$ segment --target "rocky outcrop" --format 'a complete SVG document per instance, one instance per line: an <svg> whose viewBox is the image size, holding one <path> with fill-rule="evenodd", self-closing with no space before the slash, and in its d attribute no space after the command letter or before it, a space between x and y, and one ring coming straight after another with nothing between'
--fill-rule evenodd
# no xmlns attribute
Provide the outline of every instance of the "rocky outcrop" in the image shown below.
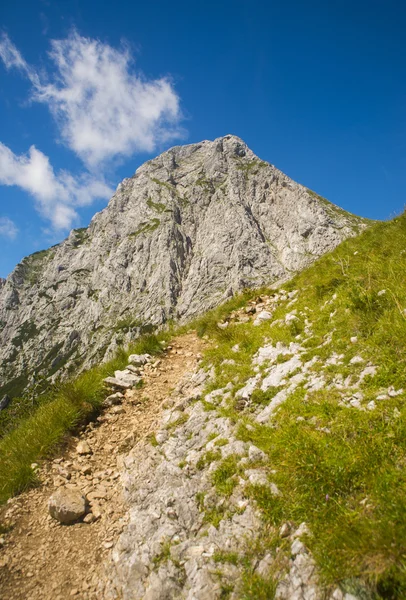
<svg viewBox="0 0 406 600"><path fill-rule="evenodd" d="M44 378L56 377L66 370L89 365L111 356L118 346L171 319L185 320L216 305L239 290L286 278L358 231L365 225L363 220L348 214L293 181L273 166L258 159L242 140L232 135L215 140L173 148L140 167L133 176L121 183L106 209L95 215L87 229L73 230L67 239L59 245L25 258L0 287L0 382L3 392L13 396Z"/></svg>

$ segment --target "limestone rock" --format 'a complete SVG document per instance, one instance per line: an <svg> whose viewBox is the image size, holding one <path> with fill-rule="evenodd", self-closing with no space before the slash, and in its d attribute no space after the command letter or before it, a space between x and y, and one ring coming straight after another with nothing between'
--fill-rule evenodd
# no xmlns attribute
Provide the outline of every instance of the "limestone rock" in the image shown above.
<svg viewBox="0 0 406 600"><path fill-rule="evenodd" d="M149 354L143 354L141 355L133 354L129 356L129 363L134 366L142 366L149 362L150 358L151 358Z"/></svg>
<svg viewBox="0 0 406 600"><path fill-rule="evenodd" d="M79 455L83 455L92 454L92 450L91 449L86 441L81 441L77 444L76 451Z"/></svg>
<svg viewBox="0 0 406 600"><path fill-rule="evenodd" d="M81 518L86 512L86 500L82 493L78 489L74 489L61 487L50 497L48 505L49 513L53 518L64 524L69 524L74 522Z"/></svg>
<svg viewBox="0 0 406 600"><path fill-rule="evenodd" d="M288 278L365 226L364 220L344 212L293 181L272 165L262 161L237 137L228 135L215 140L175 147L139 167L134 175L121 183L105 209L95 215L87 229L73 230L65 241L47 250L33 254L22 261L0 287L0 320L3 324L0 334L0 380L3 385L23 375L22 389L34 383L34 375L58 378L80 357L83 369L112 357L118 348L172 319L184 321L217 305L244 288L268 285L274 281ZM127 389L121 379L106 382L122 389Z"/></svg>

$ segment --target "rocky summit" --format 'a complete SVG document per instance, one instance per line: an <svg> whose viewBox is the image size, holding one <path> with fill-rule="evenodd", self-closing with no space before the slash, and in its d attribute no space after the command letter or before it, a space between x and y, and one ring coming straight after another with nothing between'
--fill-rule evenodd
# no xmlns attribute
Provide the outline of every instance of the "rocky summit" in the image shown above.
<svg viewBox="0 0 406 600"><path fill-rule="evenodd" d="M73 230L65 241L47 250L35 253L23 260L0 286L0 395L16 396L40 379L55 379L68 370L72 371L110 358L120 346L170 320L185 320L219 304L239 290L285 279L363 228L364 220L349 214L292 180L272 165L257 158L240 138L228 135L219 139L173 148L141 166L133 176L121 182L106 208L94 216L88 228Z"/></svg>

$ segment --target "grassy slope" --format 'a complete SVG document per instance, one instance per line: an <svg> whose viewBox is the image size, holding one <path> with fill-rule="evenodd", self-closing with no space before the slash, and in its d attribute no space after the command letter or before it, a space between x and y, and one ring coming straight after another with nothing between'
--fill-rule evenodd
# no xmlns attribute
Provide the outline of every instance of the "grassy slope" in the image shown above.
<svg viewBox="0 0 406 600"><path fill-rule="evenodd" d="M226 414L237 422L241 439L250 440L267 453L270 467L277 471L273 479L283 494L280 499L267 494L263 488L251 488L250 492L262 509L266 524L263 543L273 549L275 545L274 527L286 521L308 522L313 535L307 540L326 584L339 582L348 590L361 586L369 598L406 598L405 556L406 552L406 422L405 393L378 403L375 411L360 411L340 405L337 390L323 390L309 394L305 402L305 390L299 386L274 417L272 427L255 423L250 414L237 412L231 404ZM366 403L390 386L406 389L406 316L404 310L406 306L406 215L388 223L376 224L360 236L347 241L284 286L286 290L299 290L297 302L290 308L282 302L273 318L278 319L295 308L299 318L288 326L274 325L269 321L256 328L249 324L232 325L221 331L216 323L259 292L247 292L193 323L200 335L208 335L216 342L206 355L206 362L216 366L216 380L211 387L219 387L233 380L235 392L252 373L252 357L265 341L290 343L299 336L306 347L306 358L321 357L313 371L321 371L328 382L338 375L357 375L363 366L348 364L353 355L361 355L378 367L376 375L365 379L362 386ZM103 377L125 363L124 353L115 363L94 369L56 391L47 403L0 442L0 499L4 500L33 482L35 477L30 464L50 453L70 428L100 405ZM247 572L245 598L268 598L273 585ZM216 482L220 493L229 493L226 480L237 465L219 465ZM160 347L153 335L131 351L152 351ZM325 367L322 362L334 353L344 354L343 364ZM253 401L259 404L267 404L277 390L270 390L266 394L254 393ZM309 339L304 333L305 314L312 324L313 334ZM235 359L236 365L221 365L225 358ZM230 350L237 342L241 346L238 353ZM332 343L322 346L332 331ZM358 336L357 344L350 343L351 336ZM330 434L319 430L328 426Z"/></svg>
<svg viewBox="0 0 406 600"><path fill-rule="evenodd" d="M113 360L84 372L75 379L57 385L43 398L40 406L20 421L14 430L4 436L0 441L0 503L36 483L35 469L30 465L48 456L57 449L68 432L75 430L80 423L96 415L106 394L106 389L102 380L128 364L127 359L130 353L145 353L156 354L163 350L160 342L168 337L167 332L159 335L146 335L141 338L126 351L121 350Z"/></svg>
<svg viewBox="0 0 406 600"><path fill-rule="evenodd" d="M319 360L313 367L314 374L323 373L327 385L338 375L357 377L369 361L378 368L376 374L362 381L363 407L391 386L405 391L397 396L376 402L375 410L359 410L339 404L340 394L337 389L325 389L307 394L300 385L281 407L268 425L258 425L246 410L242 415L230 406L227 414L239 424L239 438L253 442L269 456L269 468L277 472L271 477L283 494L276 498L260 486L249 491L262 509L269 531L287 521L307 522L312 532L308 544L318 564L321 576L327 585L339 583L347 590L366 598L406 598L406 280L406 215L391 222L376 224L357 238L348 240L284 286L285 291L299 290L297 302L289 308L285 301L275 310L274 321L296 308L298 319L289 325L275 325L268 321L259 327L248 324L231 324L224 331L215 325L236 306L225 306L199 320L199 330L218 341L206 357L207 363L216 365L216 381L211 384L212 390L234 380L236 391L248 377L253 375L252 358L266 337L268 343L299 341L307 348L302 362L318 356ZM255 578L247 582L247 598L267 598L267 592ZM254 392L253 403L267 404L278 390L272 389L265 393ZM325 366L325 360L334 353L343 355L342 364ZM312 323L312 337L304 334L305 317ZM349 364L356 354L366 359L363 365ZM235 359L236 365L221 365L225 358ZM274 548L274 534L270 534L268 544ZM238 343L241 350L236 354L230 349ZM332 331L332 343L324 344ZM349 341L356 335L357 343Z"/></svg>

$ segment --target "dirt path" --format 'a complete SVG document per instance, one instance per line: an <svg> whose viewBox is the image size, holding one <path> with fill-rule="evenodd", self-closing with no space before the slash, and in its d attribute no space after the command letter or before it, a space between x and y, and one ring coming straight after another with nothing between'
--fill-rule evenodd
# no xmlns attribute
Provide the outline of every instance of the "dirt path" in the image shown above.
<svg viewBox="0 0 406 600"><path fill-rule="evenodd" d="M143 388L127 392L123 403L105 410L94 423L89 424L81 435L73 440L64 455L44 465L41 470L41 486L10 501L0 517L2 522L13 524L11 531L0 536L0 598L12 600L64 600L72 597L87 600L101 599L95 591L99 580L98 567L103 561L125 524L125 508L121 496L121 486L118 469L121 456L129 451L137 442L154 432L163 402L185 373L196 367L203 342L192 333L177 338L161 358L145 368ZM61 485L78 487L91 498L93 514L101 517L89 524L82 522L69 526L60 525L48 515L47 503L51 494ZM80 456L75 449L79 440L85 440L93 453Z"/></svg>

